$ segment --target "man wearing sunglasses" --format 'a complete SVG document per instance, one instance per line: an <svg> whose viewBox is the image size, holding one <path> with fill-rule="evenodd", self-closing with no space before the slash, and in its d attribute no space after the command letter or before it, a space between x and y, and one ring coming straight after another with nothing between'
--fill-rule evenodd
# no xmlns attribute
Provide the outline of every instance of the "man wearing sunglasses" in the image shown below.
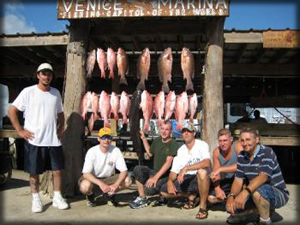
<svg viewBox="0 0 300 225"><path fill-rule="evenodd" d="M109 127L104 127L99 130L98 139L99 145L94 146L89 149L85 157L85 160L82 172L83 174L79 181L79 186L82 193L86 195L87 201L87 205L92 207L96 206L95 191L100 190L107 202L112 205L117 206L118 204L115 199L115 194L119 191L125 189L131 185L131 179L127 175L128 170L122 153L118 147L111 145L112 135L112 131ZM116 169L121 173L115 174L115 169Z"/></svg>

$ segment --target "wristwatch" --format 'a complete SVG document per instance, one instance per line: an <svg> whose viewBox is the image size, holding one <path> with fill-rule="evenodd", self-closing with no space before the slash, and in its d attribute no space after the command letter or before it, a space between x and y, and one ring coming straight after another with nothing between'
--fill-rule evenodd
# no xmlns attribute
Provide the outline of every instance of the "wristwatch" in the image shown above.
<svg viewBox="0 0 300 225"><path fill-rule="evenodd" d="M227 198L231 197L235 198L237 196L235 194L231 193L229 194L228 194Z"/></svg>

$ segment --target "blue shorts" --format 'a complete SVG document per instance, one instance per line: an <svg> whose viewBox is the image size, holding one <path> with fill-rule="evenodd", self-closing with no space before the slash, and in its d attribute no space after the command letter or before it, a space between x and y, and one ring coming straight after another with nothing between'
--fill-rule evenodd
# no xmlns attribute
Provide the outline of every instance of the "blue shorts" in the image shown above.
<svg viewBox="0 0 300 225"><path fill-rule="evenodd" d="M263 198L267 200L270 204L270 208L273 209L279 208L285 205L288 201L288 195L284 193L284 192L273 186L266 184L265 184L261 186L255 191L258 191Z"/></svg>
<svg viewBox="0 0 300 225"><path fill-rule="evenodd" d="M36 175L41 174L46 171L49 170L55 171L64 169L65 166L64 161L64 156L62 148L62 146L52 146L48 147L36 146L32 145L26 141L24 145L24 170L30 174L32 175Z"/></svg>

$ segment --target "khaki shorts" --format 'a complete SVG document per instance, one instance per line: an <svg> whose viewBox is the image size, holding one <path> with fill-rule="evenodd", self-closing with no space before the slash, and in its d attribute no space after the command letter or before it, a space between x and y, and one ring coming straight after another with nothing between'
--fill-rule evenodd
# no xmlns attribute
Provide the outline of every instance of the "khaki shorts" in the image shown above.
<svg viewBox="0 0 300 225"><path fill-rule="evenodd" d="M97 178L100 180L105 183L105 184L110 185L116 182L119 176L119 174L116 174L112 176L107 178ZM83 176L81 176L78 181L78 182L79 187L81 183L84 179Z"/></svg>

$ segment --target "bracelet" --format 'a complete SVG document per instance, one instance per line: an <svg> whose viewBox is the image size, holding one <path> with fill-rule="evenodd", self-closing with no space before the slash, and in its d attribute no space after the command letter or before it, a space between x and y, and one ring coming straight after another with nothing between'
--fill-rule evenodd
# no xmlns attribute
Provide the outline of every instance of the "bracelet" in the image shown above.
<svg viewBox="0 0 300 225"><path fill-rule="evenodd" d="M247 187L245 187L245 189L249 194L250 196L252 193L252 191Z"/></svg>
<svg viewBox="0 0 300 225"><path fill-rule="evenodd" d="M235 194L231 193L227 196L227 198L231 197L235 198L237 196Z"/></svg>

